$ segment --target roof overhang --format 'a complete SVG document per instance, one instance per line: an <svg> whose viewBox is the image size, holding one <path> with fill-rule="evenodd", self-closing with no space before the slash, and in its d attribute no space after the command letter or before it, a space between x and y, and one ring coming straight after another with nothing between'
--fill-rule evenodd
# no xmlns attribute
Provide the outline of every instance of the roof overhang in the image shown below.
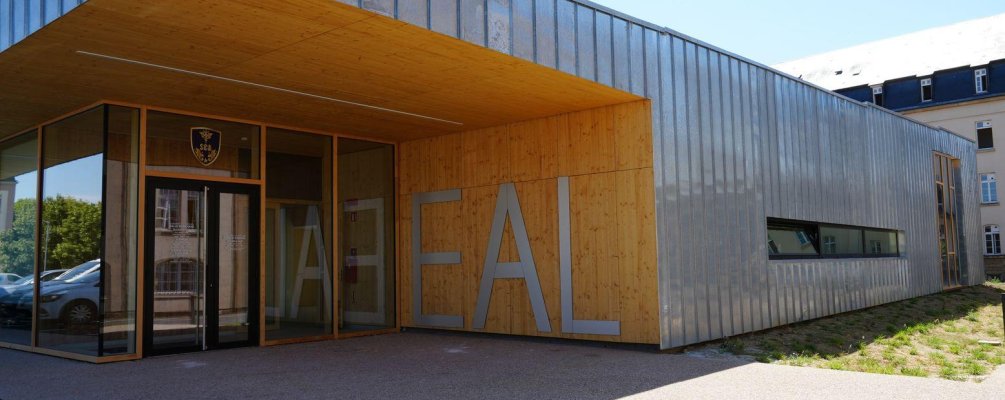
<svg viewBox="0 0 1005 400"><path fill-rule="evenodd" d="M332 0L305 0L294 3L258 0L225 1L221 0L91 0L0 54L0 135L12 134L56 116L102 100L111 100L396 141L402 141L485 127L638 100L638 96Z"/></svg>

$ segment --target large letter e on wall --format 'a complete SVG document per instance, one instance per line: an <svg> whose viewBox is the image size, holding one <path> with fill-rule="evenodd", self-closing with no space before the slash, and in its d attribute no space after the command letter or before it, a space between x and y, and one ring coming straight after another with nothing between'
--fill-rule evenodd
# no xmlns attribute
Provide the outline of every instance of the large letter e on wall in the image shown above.
<svg viewBox="0 0 1005 400"><path fill-rule="evenodd" d="M413 318L416 324L452 328L464 328L463 316L424 314L422 308L422 265L438 265L461 264L461 252L423 253L421 249L422 245L421 227L422 223L421 214L421 206L425 204L457 201L461 200L461 190L450 190L437 192L414 194L412 201L411 249L412 267L412 290Z"/></svg>

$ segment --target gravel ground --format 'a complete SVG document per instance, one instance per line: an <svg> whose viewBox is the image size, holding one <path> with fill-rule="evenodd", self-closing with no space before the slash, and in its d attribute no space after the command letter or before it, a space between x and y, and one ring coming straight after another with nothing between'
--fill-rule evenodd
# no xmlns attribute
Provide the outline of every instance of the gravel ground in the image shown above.
<svg viewBox="0 0 1005 400"><path fill-rule="evenodd" d="M938 398L1005 399L1005 378L1000 371L982 384L751 363L737 360L657 353L652 347L610 345L582 342L505 337L488 335L411 332L400 334L264 348L250 348L150 358L141 361L96 365L0 348L0 400L33 399L324 399L387 398L431 399L454 398L500 399L529 398L607 399L627 397L709 399L905 398L916 399Z"/></svg>

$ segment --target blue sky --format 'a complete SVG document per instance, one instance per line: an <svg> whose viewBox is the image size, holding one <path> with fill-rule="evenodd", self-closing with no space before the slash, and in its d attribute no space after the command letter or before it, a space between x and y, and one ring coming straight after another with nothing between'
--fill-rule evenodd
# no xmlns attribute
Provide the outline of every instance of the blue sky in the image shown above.
<svg viewBox="0 0 1005 400"><path fill-rule="evenodd" d="M99 154L49 168L46 175L45 189L47 189L46 197L53 197L58 194L75 197L90 202L101 202L101 190L102 158ZM24 174L15 178L18 182L15 191L15 199L32 198L36 197L37 175L34 173Z"/></svg>
<svg viewBox="0 0 1005 400"><path fill-rule="evenodd" d="M895 0L792 1L774 0L714 0L692 1L656 0L593 0L594 2L658 25L665 26L758 62L770 65L832 50L930 28L967 20L1005 13L1005 0L917 0L913 1Z"/></svg>

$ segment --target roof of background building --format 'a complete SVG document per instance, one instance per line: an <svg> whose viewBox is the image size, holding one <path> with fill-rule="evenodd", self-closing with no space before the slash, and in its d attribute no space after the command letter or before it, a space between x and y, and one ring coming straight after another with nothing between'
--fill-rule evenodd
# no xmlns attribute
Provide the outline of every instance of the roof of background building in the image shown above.
<svg viewBox="0 0 1005 400"><path fill-rule="evenodd" d="M1005 58L1005 13L993 16L925 30L778 64L774 68L831 90L867 85L879 84L888 80L906 77L929 75L936 71L959 67L983 65L990 61Z"/></svg>

